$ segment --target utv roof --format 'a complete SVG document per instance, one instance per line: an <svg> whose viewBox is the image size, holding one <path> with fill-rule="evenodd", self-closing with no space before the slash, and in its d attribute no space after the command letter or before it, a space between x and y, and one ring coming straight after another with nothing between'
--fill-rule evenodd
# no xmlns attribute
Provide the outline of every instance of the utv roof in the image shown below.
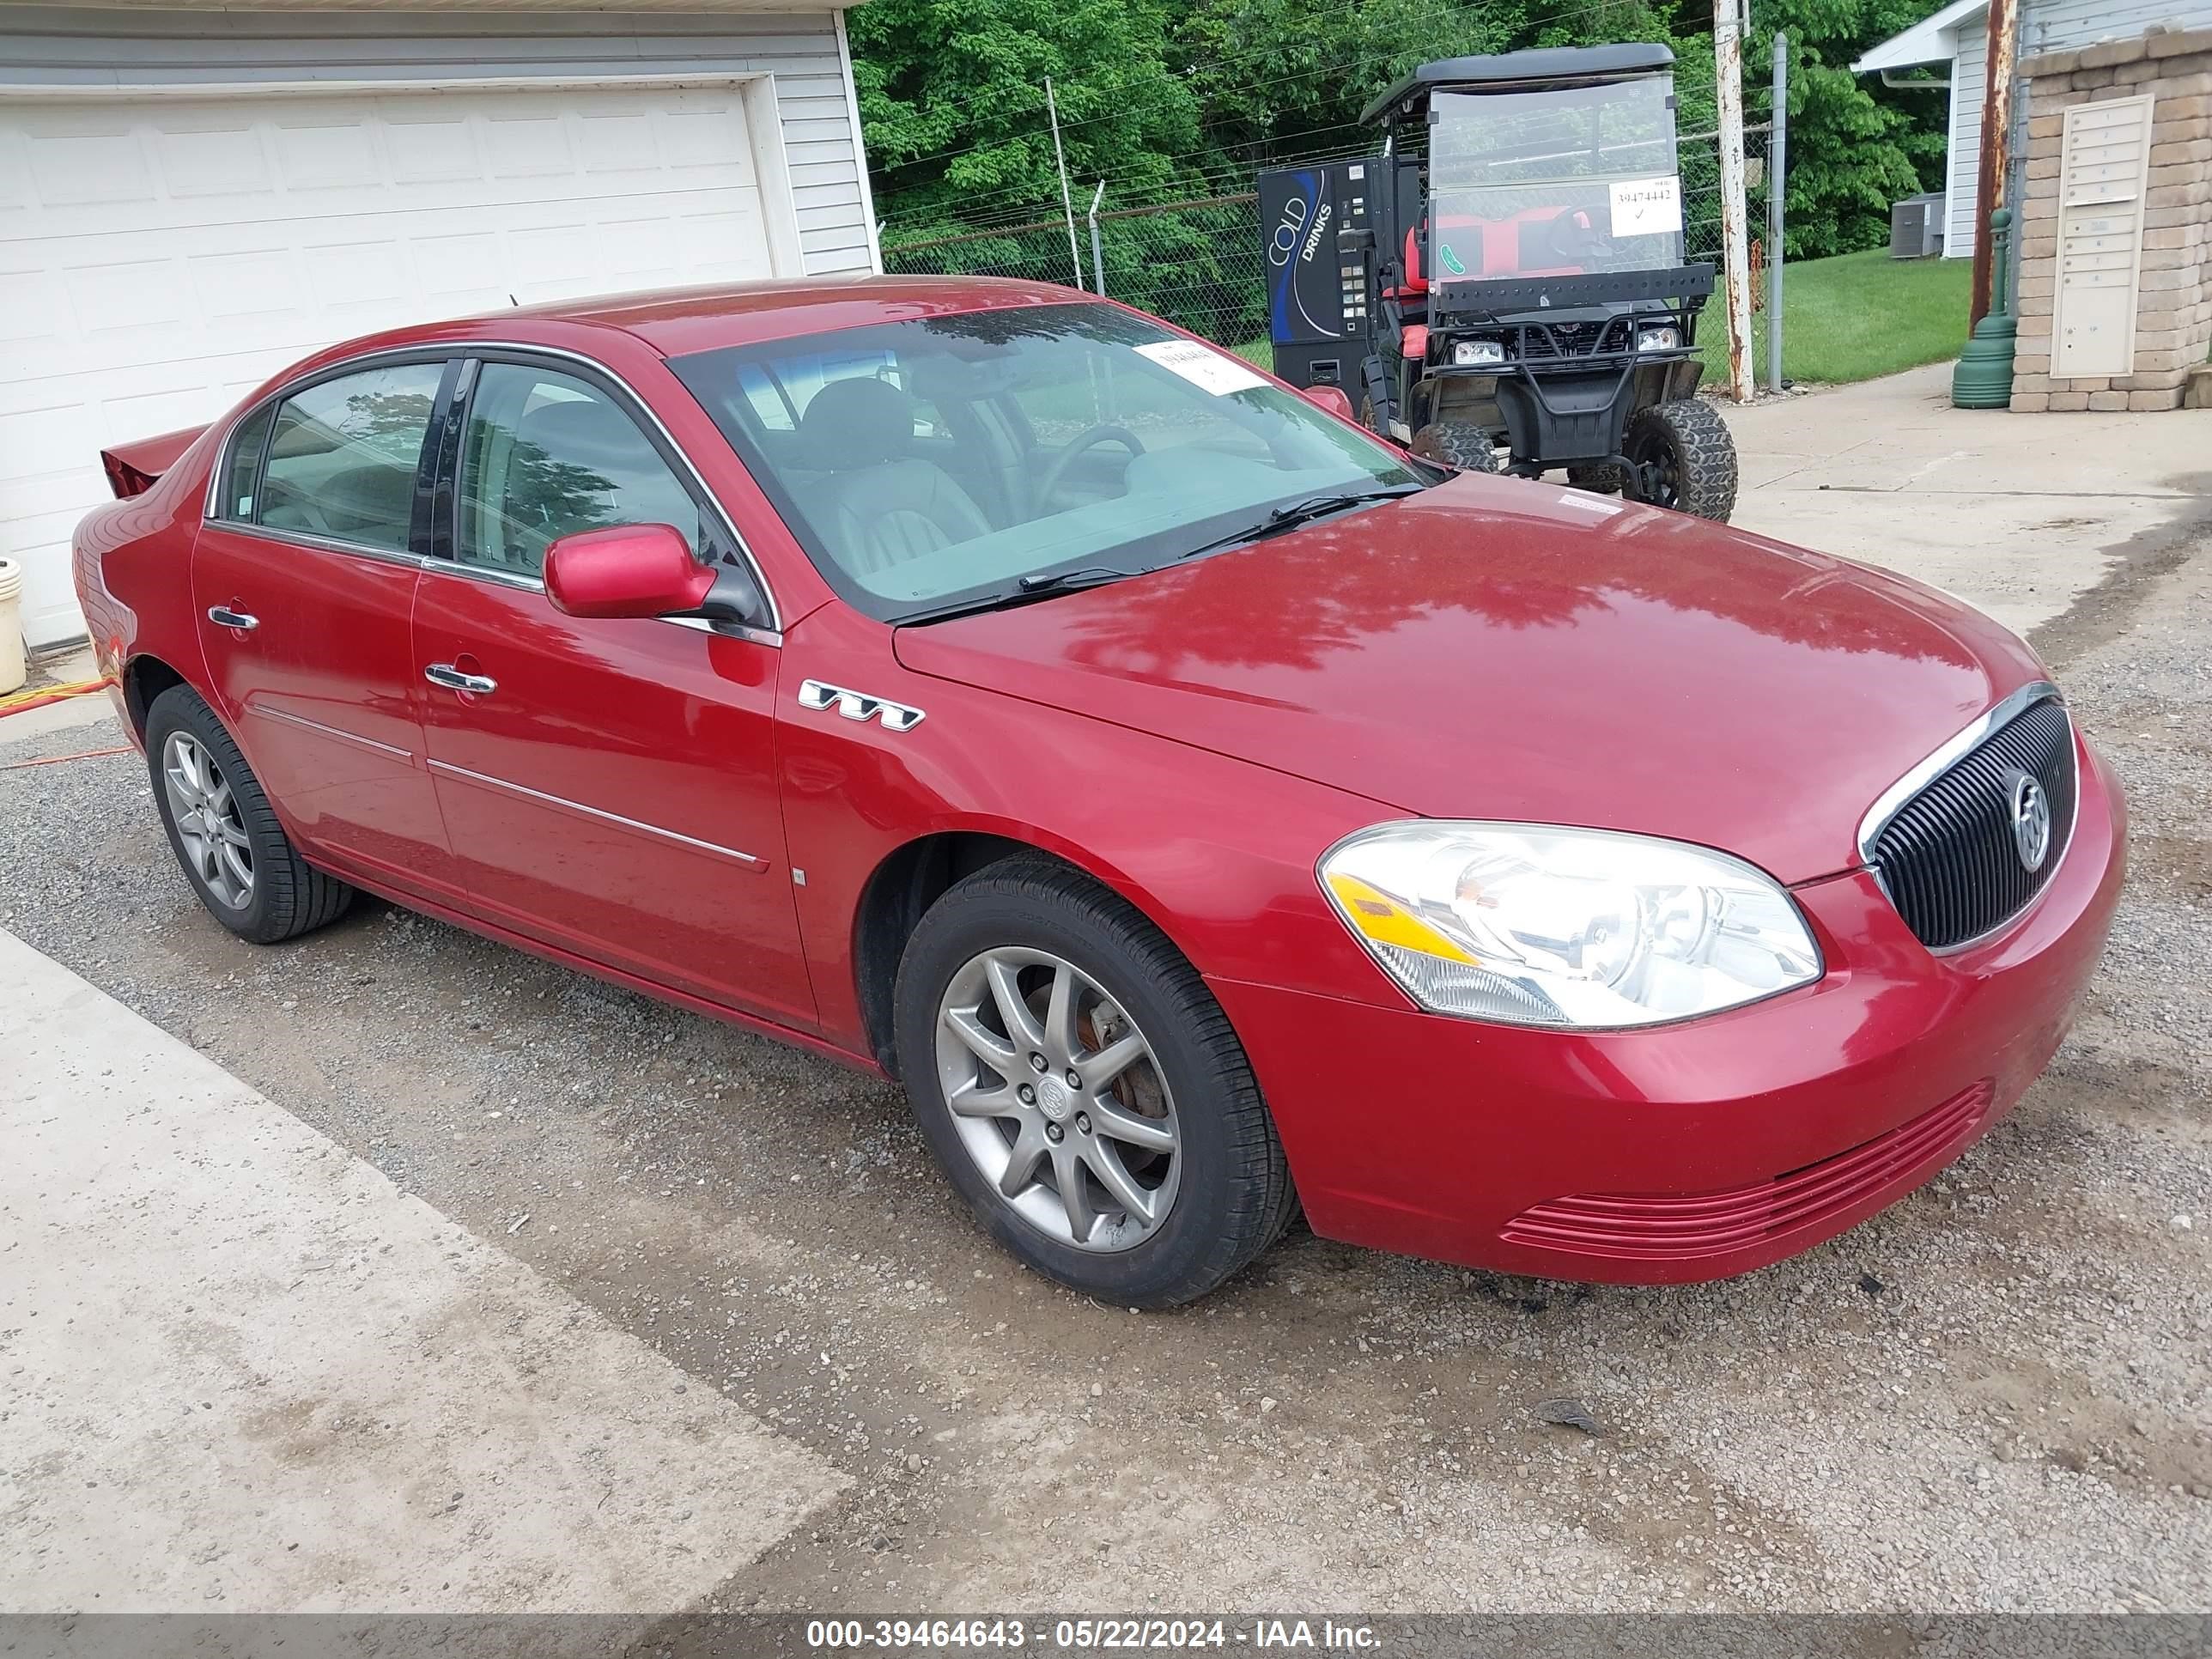
<svg viewBox="0 0 2212 1659"><path fill-rule="evenodd" d="M1669 47L1654 43L1628 43L1600 46L1542 48L1504 54L1443 59L1421 65L1375 100L1360 116L1362 123L1373 123L1403 106L1411 106L1431 91L1460 87L1486 88L1531 83L1565 82L1670 70L1675 59Z"/></svg>

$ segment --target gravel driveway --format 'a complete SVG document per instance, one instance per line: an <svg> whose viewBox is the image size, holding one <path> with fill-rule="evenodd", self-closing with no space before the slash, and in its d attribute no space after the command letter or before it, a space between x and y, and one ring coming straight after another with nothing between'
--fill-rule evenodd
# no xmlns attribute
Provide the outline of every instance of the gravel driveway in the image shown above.
<svg viewBox="0 0 2212 1659"><path fill-rule="evenodd" d="M1293 1236L1224 1293L1182 1313L1140 1317L1086 1302L1022 1273L976 1234L932 1169L893 1090L375 902L331 930L273 951L234 943L192 901L159 835L140 765L126 757L0 771L0 922L185 1039L452 1217L512 1252L854 1478L842 1507L723 1586L717 1605L915 1613L985 1609L1914 1608L2203 1609L2212 1582L2212 550L2133 563L2038 638L2131 794L2134 870L2104 975L2079 1030L2019 1111L1928 1189L1803 1259L1717 1286L1598 1290L1455 1271ZM0 765L119 742L106 722L0 747Z"/></svg>

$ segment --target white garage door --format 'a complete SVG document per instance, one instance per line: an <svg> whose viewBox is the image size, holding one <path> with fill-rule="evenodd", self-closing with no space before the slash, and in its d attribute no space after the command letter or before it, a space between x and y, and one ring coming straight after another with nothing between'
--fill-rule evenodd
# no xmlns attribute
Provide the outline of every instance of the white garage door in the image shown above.
<svg viewBox="0 0 2212 1659"><path fill-rule="evenodd" d="M771 274L761 190L739 88L636 88L0 103L0 550L26 566L25 632L34 646L83 632L70 586L66 545L76 519L108 495L97 458L101 447L207 421L287 362L341 337L508 303Z"/></svg>

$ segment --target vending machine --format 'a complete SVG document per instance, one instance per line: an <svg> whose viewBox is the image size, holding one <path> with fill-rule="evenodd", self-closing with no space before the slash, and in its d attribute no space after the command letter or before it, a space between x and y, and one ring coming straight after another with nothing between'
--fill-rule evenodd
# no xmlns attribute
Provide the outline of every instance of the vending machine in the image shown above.
<svg viewBox="0 0 2212 1659"><path fill-rule="evenodd" d="M1257 184L1275 373L1295 386L1339 385L1357 400L1361 359L1366 349L1368 295L1364 265L1339 253L1339 232L1370 227L1369 180L1378 174L1372 157L1263 169Z"/></svg>

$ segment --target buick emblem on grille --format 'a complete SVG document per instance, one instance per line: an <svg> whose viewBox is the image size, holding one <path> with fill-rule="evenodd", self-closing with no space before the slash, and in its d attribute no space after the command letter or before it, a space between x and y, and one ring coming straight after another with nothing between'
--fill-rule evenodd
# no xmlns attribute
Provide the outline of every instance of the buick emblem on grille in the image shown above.
<svg viewBox="0 0 2212 1659"><path fill-rule="evenodd" d="M2031 874L2039 870L2048 855L2051 840L2051 813L2048 796L2040 784L2026 771L2014 771L2010 779L2010 821L2015 849L2022 867Z"/></svg>

